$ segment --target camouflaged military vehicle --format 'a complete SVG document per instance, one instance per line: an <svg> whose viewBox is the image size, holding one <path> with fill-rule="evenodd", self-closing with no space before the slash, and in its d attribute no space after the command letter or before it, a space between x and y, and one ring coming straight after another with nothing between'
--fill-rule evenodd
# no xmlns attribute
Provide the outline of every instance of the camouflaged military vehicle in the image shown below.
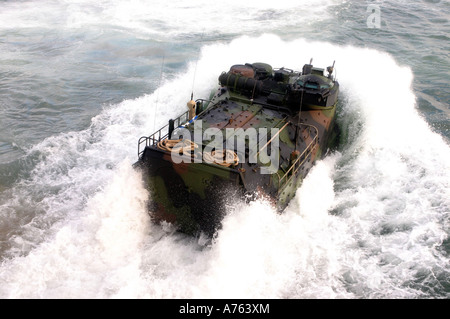
<svg viewBox="0 0 450 319"><path fill-rule="evenodd" d="M187 110L177 118L169 120L167 125L148 136L140 137L138 144L138 161L135 165L141 169L150 193L149 210L153 220L157 222L165 221L176 225L180 231L191 234L203 233L211 237L221 226L222 219L231 206L239 201L251 200L259 196L266 198L281 212L287 206L316 160L324 156L336 138L335 116L339 90L339 85L333 75L334 64L325 70L313 67L312 60L309 64L305 64L301 72L285 68L274 69L266 63L260 63L233 65L228 72L223 72L218 78L219 86L208 99L189 100Z"/></svg>

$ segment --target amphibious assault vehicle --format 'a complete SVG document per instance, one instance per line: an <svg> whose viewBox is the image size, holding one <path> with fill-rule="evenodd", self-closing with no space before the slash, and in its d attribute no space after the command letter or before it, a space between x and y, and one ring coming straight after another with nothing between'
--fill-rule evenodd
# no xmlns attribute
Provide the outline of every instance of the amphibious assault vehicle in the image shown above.
<svg viewBox="0 0 450 319"><path fill-rule="evenodd" d="M313 67L312 61L304 65L301 72L282 67L277 69L266 63L239 64L231 66L230 70L221 74L218 78L219 86L208 99L189 100L187 110L177 118L169 120L167 125L148 136L141 137L138 142L138 160L135 165L141 169L150 193L149 210L154 222L166 221L177 226L178 230L191 234L203 233L211 237L220 227L227 208L240 200L244 201L259 196L266 198L280 211L284 210L316 160L324 156L335 141L337 135L335 116L340 87L333 74L334 64L326 69Z"/></svg>

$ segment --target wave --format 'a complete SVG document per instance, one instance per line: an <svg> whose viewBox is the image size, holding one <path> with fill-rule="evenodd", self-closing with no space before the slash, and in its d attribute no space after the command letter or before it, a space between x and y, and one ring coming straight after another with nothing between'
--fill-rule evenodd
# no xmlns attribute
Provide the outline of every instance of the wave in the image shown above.
<svg viewBox="0 0 450 319"><path fill-rule="evenodd" d="M5 3L0 14L0 29L8 29L35 28L52 29L56 27L61 30L67 29L88 28L95 26L105 26L111 29L119 29L125 32L131 31L135 35L140 33L144 37L157 37L170 38L192 34L211 33L226 33L239 34L243 32L256 30L263 31L271 30L274 26L278 28L288 27L296 23L300 19L307 19L309 23L329 18L326 9L340 1L325 0L309 1L284 1L280 3L250 0L245 2L234 0L218 6L206 0L198 0L192 1L188 4L182 1L154 1L150 2L142 0L127 1L121 0L102 0L94 3L84 0L70 1L41 1L38 6L32 1Z"/></svg>
<svg viewBox="0 0 450 319"><path fill-rule="evenodd" d="M89 129L56 135L33 147L26 155L34 161L30 175L15 186L9 199L2 199L2 222L6 218L3 212L23 209L34 214L32 220L17 221L16 230L5 236L10 245L4 249L0 275L0 296L4 298L117 298L386 298L447 297L449 262L445 245L448 236L450 148L440 136L432 131L417 111L411 84L414 76L409 68L398 64L392 56L380 51L302 40L284 41L275 35L267 34L259 37L239 37L228 43L216 43L203 46L198 59L174 76L164 80L156 92L109 107L93 119ZM216 87L218 75L236 63L266 62L273 66L299 69L312 58L315 66L329 66L335 61L336 74L342 88L341 109L337 118L343 132L341 148L320 162L313 168L284 214L279 215L262 202L236 207L226 216L223 227L213 242L176 233L170 225L155 226L150 222L145 203L148 194L142 184L141 176L130 168L137 155L137 139L165 123L167 119L183 111L192 91L195 98L206 97Z"/></svg>

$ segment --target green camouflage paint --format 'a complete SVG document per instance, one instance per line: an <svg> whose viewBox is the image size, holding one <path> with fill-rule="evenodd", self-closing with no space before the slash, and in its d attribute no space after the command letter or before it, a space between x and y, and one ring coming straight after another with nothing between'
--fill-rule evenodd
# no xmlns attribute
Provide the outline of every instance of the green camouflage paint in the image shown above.
<svg viewBox="0 0 450 319"><path fill-rule="evenodd" d="M149 210L154 222L167 221L177 226L180 231L191 234L204 233L211 236L216 232L227 209L235 203L261 196L268 198L280 212L287 206L316 160L320 159L335 142L337 134L335 118L340 84L332 78L332 67L325 76L324 71L306 63L301 73L284 68L276 69L265 63L234 65L219 76L219 88L206 100L196 100L197 116L190 121L187 112L175 120L173 128L166 126L148 137L142 137L139 142L139 159L135 166L141 169L150 193ZM161 141L174 140L178 138L189 139L195 147L175 152L161 148ZM229 150L236 162L225 163L205 162L207 153L222 150Z"/></svg>

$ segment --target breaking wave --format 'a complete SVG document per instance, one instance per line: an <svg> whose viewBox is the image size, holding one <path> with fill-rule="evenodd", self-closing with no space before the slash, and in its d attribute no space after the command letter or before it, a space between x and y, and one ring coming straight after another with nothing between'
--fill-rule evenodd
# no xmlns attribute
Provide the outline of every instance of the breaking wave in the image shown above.
<svg viewBox="0 0 450 319"><path fill-rule="evenodd" d="M416 110L415 97L411 87L413 75L409 68L398 64L392 56L375 50L302 40L283 41L278 36L268 34L258 37L240 37L230 42L203 46L198 60L165 80L153 93L107 107L93 119L89 129L51 136L28 150L23 159L31 172L9 190L1 193L1 222L10 223L1 248L3 258L0 270L0 298L338 298L415 298L433 296L448 297L449 273L448 240L450 197L450 149L443 139L430 128ZM137 139L165 123L167 119L183 111L192 90L197 98L207 96L216 85L218 75L236 63L266 62L274 66L299 69L312 58L316 66L327 66L336 61L336 74L342 89L338 122L342 131L340 149L316 164L284 214L278 214L262 201L238 206L227 215L217 237L211 242L202 237L192 238L175 232L171 225L153 225L146 210L147 193L139 173L130 168L137 156Z"/></svg>

